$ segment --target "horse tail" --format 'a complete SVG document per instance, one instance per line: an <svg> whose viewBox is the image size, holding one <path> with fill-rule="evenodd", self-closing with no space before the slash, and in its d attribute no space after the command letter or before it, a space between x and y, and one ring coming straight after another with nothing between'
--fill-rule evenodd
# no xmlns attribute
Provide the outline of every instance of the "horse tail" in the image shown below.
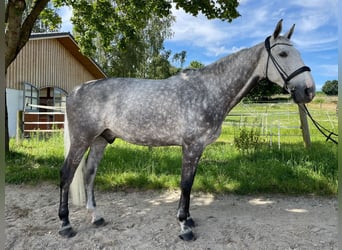
<svg viewBox="0 0 342 250"><path fill-rule="evenodd" d="M85 193L84 178L83 169L85 166L86 159L85 161L86 156L84 155L77 169L73 178L73 180L70 186L70 191L72 199L72 203L77 206L81 206L85 204ZM66 158L68 154L70 146L70 139L68 121L67 116L67 112L65 113L64 130L64 156L66 160Z"/></svg>

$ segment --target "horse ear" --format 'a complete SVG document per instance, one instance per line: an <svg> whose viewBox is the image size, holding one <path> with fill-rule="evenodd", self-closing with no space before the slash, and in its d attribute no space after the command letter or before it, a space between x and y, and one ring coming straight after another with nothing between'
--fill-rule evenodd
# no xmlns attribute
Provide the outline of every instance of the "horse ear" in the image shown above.
<svg viewBox="0 0 342 250"><path fill-rule="evenodd" d="M293 26L291 28L284 36L288 38L289 39L290 39L293 33L295 26L295 24L293 24Z"/></svg>
<svg viewBox="0 0 342 250"><path fill-rule="evenodd" d="M282 29L282 23L283 19L281 19L277 24L277 25L273 34L273 38L276 39L279 35Z"/></svg>

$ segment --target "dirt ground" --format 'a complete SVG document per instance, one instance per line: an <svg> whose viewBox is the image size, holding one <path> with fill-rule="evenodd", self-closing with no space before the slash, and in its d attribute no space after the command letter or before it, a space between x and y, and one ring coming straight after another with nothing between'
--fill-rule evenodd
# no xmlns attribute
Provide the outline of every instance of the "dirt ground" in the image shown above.
<svg viewBox="0 0 342 250"><path fill-rule="evenodd" d="M197 225L194 230L197 238L194 242L184 242L178 238L179 226L175 216L178 203L179 192L167 191L122 192L97 192L97 204L108 224L100 228L95 228L90 225L90 217L84 207L70 206L70 221L78 233L74 238L68 239L61 238L58 234L60 223L57 215L59 198L59 191L57 187L49 185L44 185L36 187L8 185L6 189L6 232L7 236L6 249L74 249L197 249L323 249L337 249L337 199L307 196L293 197L278 195L255 195L251 196L223 195L214 196L209 194L196 193L192 196L191 213Z"/></svg>

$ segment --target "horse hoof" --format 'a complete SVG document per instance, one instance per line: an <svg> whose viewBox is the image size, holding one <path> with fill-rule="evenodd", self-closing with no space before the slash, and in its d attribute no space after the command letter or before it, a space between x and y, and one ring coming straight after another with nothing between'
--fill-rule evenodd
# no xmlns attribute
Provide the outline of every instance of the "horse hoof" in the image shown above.
<svg viewBox="0 0 342 250"><path fill-rule="evenodd" d="M60 235L65 238L70 238L75 236L77 232L73 230L73 229L70 225L70 227L63 228L60 230L59 231L59 235Z"/></svg>
<svg viewBox="0 0 342 250"><path fill-rule="evenodd" d="M100 218L92 223L94 225L92 226L99 227L107 225L106 224L105 220L101 217L102 218Z"/></svg>
<svg viewBox="0 0 342 250"><path fill-rule="evenodd" d="M179 238L185 241L192 241L196 240L196 239L192 231L190 230L184 233L181 233L179 236Z"/></svg>

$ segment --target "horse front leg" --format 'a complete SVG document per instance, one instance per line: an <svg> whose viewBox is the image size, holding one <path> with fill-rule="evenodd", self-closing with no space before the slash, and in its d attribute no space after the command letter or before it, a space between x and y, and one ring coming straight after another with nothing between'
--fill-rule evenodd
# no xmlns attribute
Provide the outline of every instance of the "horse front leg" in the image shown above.
<svg viewBox="0 0 342 250"><path fill-rule="evenodd" d="M202 145L183 145L182 175L181 176L181 195L177 215L181 228L181 232L179 236L181 239L186 241L195 240L195 237L191 229L195 226L195 224L190 215L189 209L190 205L190 196L193 183L195 176L198 163L204 148Z"/></svg>
<svg viewBox="0 0 342 250"><path fill-rule="evenodd" d="M81 161L82 158L88 146L82 145L83 146L77 145L71 145L68 155L60 171L60 197L59 214L58 212L59 217L62 222L62 226L58 233L62 236L70 238L76 235L76 231L74 231L70 223L69 218L69 212L68 203L69 191L70 185L72 181L76 170Z"/></svg>
<svg viewBox="0 0 342 250"><path fill-rule="evenodd" d="M102 226L105 224L105 220L97 214L96 208L96 204L94 192L94 182L96 174L97 168L103 156L104 151L108 143L103 137L98 137L93 143L90 148L90 152L89 152L86 165L85 176L86 190L87 202L86 207L88 211L92 217L92 221L91 221L94 226Z"/></svg>

